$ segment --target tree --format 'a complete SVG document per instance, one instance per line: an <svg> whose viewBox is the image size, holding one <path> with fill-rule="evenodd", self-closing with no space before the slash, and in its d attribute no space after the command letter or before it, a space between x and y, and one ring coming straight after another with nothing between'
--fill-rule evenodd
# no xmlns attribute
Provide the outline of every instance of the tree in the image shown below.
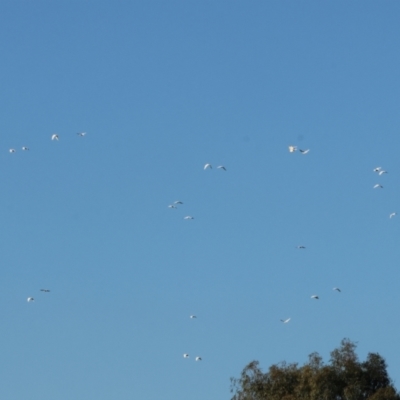
<svg viewBox="0 0 400 400"><path fill-rule="evenodd" d="M369 353L365 362L360 362L356 353L356 344L347 339L343 339L339 347L331 352L331 357L329 363L325 365L318 353L312 353L307 363L300 367L295 363L291 364L283 363L270 366L268 372L264 373L260 368L258 361L251 362L244 368L239 378L231 378L231 391L233 395L232 400L400 400L400 395L396 390L387 372L387 366L385 361L378 353Z"/></svg>

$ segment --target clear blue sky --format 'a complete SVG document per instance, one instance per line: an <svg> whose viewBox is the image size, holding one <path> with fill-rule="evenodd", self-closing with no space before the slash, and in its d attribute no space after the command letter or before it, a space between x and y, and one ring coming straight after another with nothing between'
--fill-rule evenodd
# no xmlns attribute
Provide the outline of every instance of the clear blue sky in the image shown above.
<svg viewBox="0 0 400 400"><path fill-rule="evenodd" d="M399 146L400 112L399 1L357 1L34 1L3 1L0 6L1 85L0 152L0 178L1 264L0 289L2 346L0 366L2 399L57 400L100 400L119 399L174 400L229 399L229 377L238 375L247 363L257 358L263 368L280 361L303 362L316 350L326 359L345 336L357 342L360 358L377 351L386 358L395 385L400 389L400 316L399 309L400 169ZM288 144L311 149L308 155L288 153ZM371 170L380 165L390 173L380 177ZM177 199L185 203L176 210L166 207ZM52 133L60 134L59 142L49 140ZM203 171L204 163L213 163L214 169ZM184 215L193 215L194 221L184 221ZM283 325L279 320L291 317L290 323ZM27 296L35 297L35 303L26 303ZM333 286L341 287L342 293L332 292ZM314 294L321 296L319 301L309 299ZM399 215L389 220L389 214L397 211ZM214 168L225 164L227 172ZM88 131L83 139L75 133ZM385 189L372 189L379 182Z"/></svg>

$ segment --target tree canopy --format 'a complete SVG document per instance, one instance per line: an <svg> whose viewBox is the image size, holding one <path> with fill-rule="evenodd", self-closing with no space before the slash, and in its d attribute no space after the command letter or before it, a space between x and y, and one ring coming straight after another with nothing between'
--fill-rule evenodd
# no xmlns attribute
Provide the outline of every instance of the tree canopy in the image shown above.
<svg viewBox="0 0 400 400"><path fill-rule="evenodd" d="M308 362L301 366L296 363L289 364L285 362L270 366L267 373L262 372L257 361L250 362L243 370L239 378L231 378L231 391L233 395L232 400L380 400L400 400L400 395L395 389L391 380L388 375L386 362L378 353L369 353L365 361L360 362L356 353L356 344L347 339L343 339L339 347L330 353L331 357L329 363L325 364L318 353L312 353L309 357Z"/></svg>

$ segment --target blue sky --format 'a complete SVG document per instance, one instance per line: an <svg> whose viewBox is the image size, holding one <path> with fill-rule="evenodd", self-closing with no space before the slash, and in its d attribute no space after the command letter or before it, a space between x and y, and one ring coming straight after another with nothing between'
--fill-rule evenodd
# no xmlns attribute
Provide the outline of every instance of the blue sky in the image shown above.
<svg viewBox="0 0 400 400"><path fill-rule="evenodd" d="M391 376L400 389L398 286L400 215L389 220L389 213L400 212L400 163L398 152L400 118L399 2L233 1L51 2L3 1L0 7L1 82L0 175L3 190L0 202L2 268L0 283L2 345L0 398L33 400L180 399L230 398L229 381L250 361L257 359L263 368L280 361L303 362L316 350L326 359L344 336L357 342L360 358L377 351L386 358ZM288 153L288 144L311 149L308 155ZM390 173L380 177L371 170L380 165ZM166 206L178 199L185 203L173 211ZM49 139L56 131L60 137L58 143ZM212 163L214 169L203 171L204 163ZM334 285L343 289L341 294L332 291ZM372 189L377 182L385 187L381 190ZM319 302L309 299L314 294L321 296ZM292 321L284 325L279 320L290 317ZM36 302L27 304L27 296L33 296ZM86 130L84 139L75 133ZM227 172L215 169L225 164Z"/></svg>

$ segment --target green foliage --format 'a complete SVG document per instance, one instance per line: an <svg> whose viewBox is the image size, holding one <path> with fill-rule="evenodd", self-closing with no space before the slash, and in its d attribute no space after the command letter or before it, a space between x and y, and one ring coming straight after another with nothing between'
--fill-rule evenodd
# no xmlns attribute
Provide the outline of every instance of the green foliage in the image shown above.
<svg viewBox="0 0 400 400"><path fill-rule="evenodd" d="M232 400L379 400L400 400L400 395L395 389L388 375L386 362L379 354L373 353L368 354L366 361L360 362L356 354L356 344L345 338L341 343L340 347L332 351L330 362L325 365L318 353L312 353L307 363L300 367L296 364L288 364L284 362L278 365L272 365L266 373L262 372L257 361L253 361L245 367L241 374L240 378L231 378L231 384Z"/></svg>

